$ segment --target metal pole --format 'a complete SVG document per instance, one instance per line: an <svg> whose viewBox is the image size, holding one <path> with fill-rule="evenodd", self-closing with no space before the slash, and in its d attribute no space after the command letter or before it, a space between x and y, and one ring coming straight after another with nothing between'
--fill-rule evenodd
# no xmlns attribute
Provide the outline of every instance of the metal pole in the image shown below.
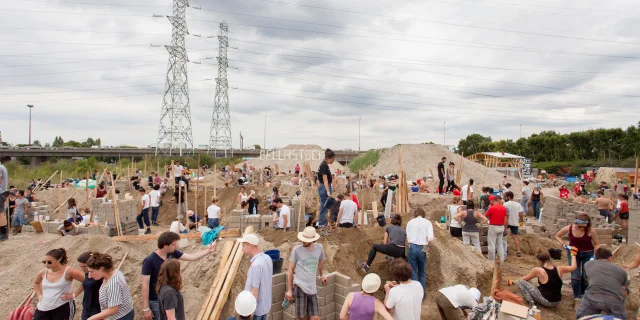
<svg viewBox="0 0 640 320"><path fill-rule="evenodd" d="M361 142L360 128L361 118L359 118L359 128L358 126L359 130L359 146L358 150L361 151L361 146L360 142Z"/></svg>
<svg viewBox="0 0 640 320"><path fill-rule="evenodd" d="M32 130L32 108L35 106L33 105L27 105L29 109L30 113L29 124L29 141L28 145L31 146Z"/></svg>
<svg viewBox="0 0 640 320"><path fill-rule="evenodd" d="M446 146L446 121L444 121L443 130L443 146Z"/></svg>

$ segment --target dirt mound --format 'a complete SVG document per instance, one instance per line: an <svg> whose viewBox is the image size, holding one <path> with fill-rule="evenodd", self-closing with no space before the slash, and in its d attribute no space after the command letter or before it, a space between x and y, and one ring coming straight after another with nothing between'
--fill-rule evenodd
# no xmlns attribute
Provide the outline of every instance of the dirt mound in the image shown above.
<svg viewBox="0 0 640 320"><path fill-rule="evenodd" d="M318 160L307 160L312 171L316 171L324 158L324 149L317 145L301 145L292 144L280 149L273 149L267 150L269 153L269 160L257 158L246 161L249 166L253 166L257 168L264 168L268 166L274 170L277 163L279 171L288 173L290 170L293 174L296 165L299 165L302 170L304 160L300 160L300 151L304 151L303 154L304 159L312 159L311 151L313 151L313 158ZM336 161L330 165L331 172L334 173L339 169L343 172L347 169ZM290 159L286 159L288 154L291 154ZM273 157L281 159L275 160Z"/></svg>
<svg viewBox="0 0 640 320"><path fill-rule="evenodd" d="M462 186L470 179L474 179L474 184L481 186L485 185L496 188L502 181L503 175L497 171L461 157L461 156L438 144L411 144L409 145L399 145L387 150L382 153L378 162L373 171L376 176L392 173L397 173L399 156L402 155L402 167L407 173L408 179L416 180L429 175L431 169L435 182L430 184L432 191L437 187L438 179L437 166L443 156L447 157L447 165L450 160L456 164L456 170L460 168L461 162L465 163L464 164L461 181ZM519 193L520 181L509 177L509 181L513 185L512 190L516 188Z"/></svg>

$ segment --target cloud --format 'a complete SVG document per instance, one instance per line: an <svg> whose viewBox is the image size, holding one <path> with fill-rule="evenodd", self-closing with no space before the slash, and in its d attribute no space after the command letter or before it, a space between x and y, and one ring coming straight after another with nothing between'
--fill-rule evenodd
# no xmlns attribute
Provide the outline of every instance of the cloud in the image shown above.
<svg viewBox="0 0 640 320"><path fill-rule="evenodd" d="M206 10L187 9L187 24L191 36L187 36L188 68L193 136L196 145L208 145L216 82L217 72L219 22L229 22L229 96L233 145L238 148L241 131L246 145L263 144L266 114L267 147L280 147L292 143L311 143L334 148L357 148L359 133L363 149L432 141L442 143L446 121L446 144L453 144L470 133L479 133L497 139L516 139L525 136L545 130L565 132L602 127L628 127L637 121L627 116L634 112L639 98L636 90L640 77L640 44L635 31L640 27L638 3L628 0L609 8L606 3L575 4L581 7L560 8L556 2L545 1L527 5L494 2L432 1L393 1L389 0L337 2L283 1L300 5L258 0L191 1ZM28 104L33 104L33 137L45 143L60 134L67 140L84 140L88 136L99 136L106 145L155 145L168 60L165 45L171 44L171 27L166 17L152 18L152 14L171 15L171 0L148 0L143 3L95 1L95 5L34 1L6 2L4 21L0 28L0 109L3 113L3 141L26 144L28 137ZM312 6L335 8L340 10L319 9Z"/></svg>

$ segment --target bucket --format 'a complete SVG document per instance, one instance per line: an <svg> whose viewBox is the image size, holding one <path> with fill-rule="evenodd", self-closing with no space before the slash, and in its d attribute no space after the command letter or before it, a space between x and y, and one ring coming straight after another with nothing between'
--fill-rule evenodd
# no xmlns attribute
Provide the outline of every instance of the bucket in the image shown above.
<svg viewBox="0 0 640 320"><path fill-rule="evenodd" d="M280 259L273 260L273 274L281 273L282 271L283 260L282 258L278 258Z"/></svg>
<svg viewBox="0 0 640 320"><path fill-rule="evenodd" d="M265 251L265 254L269 256L272 260L276 260L280 259L280 250L275 250L269 250Z"/></svg>
<svg viewBox="0 0 640 320"><path fill-rule="evenodd" d="M562 256L562 251L561 249L549 248L548 251L550 255L551 258L556 260L560 260Z"/></svg>

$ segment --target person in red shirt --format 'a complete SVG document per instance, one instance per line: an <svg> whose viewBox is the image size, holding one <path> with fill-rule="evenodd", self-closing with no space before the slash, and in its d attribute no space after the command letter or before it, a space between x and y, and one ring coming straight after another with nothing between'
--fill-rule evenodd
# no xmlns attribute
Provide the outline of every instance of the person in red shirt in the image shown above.
<svg viewBox="0 0 640 320"><path fill-rule="evenodd" d="M581 184L580 182L576 182L575 186L573 190L575 195L577 196L580 191L581 191L580 184Z"/></svg>
<svg viewBox="0 0 640 320"><path fill-rule="evenodd" d="M505 259L505 255L503 243L503 234L507 229L508 225L507 212L506 208L501 203L497 196L492 195L488 197L491 204L485 215L489 220L489 225L487 241L488 241L488 259L495 262L496 246L498 249L498 255L502 263Z"/></svg>
<svg viewBox="0 0 640 320"><path fill-rule="evenodd" d="M96 198L104 198L107 193L107 192L104 181L103 183L102 181L98 186L98 188L96 191Z"/></svg>
<svg viewBox="0 0 640 320"><path fill-rule="evenodd" d="M563 183L559 189L559 198L564 199L568 199L569 197L569 189Z"/></svg>
<svg viewBox="0 0 640 320"><path fill-rule="evenodd" d="M453 196L461 196L461 193L458 186L455 186L453 189Z"/></svg>
<svg viewBox="0 0 640 320"><path fill-rule="evenodd" d="M620 202L620 206L619 210L618 215L621 221L621 225L623 230L627 229L628 222L629 218L629 214L628 195L626 194L620 194L619 193L618 198ZM615 216L614 219L615 221Z"/></svg>

